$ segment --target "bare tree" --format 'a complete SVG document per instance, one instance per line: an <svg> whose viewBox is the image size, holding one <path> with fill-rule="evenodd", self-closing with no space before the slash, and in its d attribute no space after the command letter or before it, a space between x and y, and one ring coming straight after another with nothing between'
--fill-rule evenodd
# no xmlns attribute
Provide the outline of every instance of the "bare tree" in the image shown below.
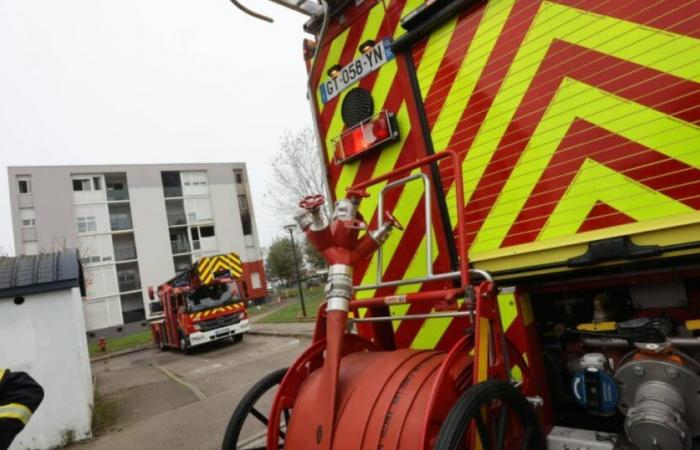
<svg viewBox="0 0 700 450"><path fill-rule="evenodd" d="M322 164L318 150L318 144L314 133L311 128L305 128L296 132L287 132L282 136L278 152L272 162L272 168L274 180L266 195L269 205L275 209L276 215L286 221L290 221L298 210L298 203L306 195L327 193L326 181Z"/></svg>

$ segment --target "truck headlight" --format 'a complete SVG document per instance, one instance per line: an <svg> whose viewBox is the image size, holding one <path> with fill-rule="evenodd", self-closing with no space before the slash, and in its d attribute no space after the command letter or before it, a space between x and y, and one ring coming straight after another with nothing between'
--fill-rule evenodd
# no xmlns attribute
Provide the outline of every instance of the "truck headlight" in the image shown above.
<svg viewBox="0 0 700 450"><path fill-rule="evenodd" d="M193 327L195 331L201 331L201 326L198 324L193 324Z"/></svg>

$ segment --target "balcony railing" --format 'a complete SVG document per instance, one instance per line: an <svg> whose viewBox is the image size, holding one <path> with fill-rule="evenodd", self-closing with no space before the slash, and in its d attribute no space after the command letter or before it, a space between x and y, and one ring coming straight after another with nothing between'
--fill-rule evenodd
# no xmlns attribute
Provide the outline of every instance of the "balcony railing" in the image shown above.
<svg viewBox="0 0 700 450"><path fill-rule="evenodd" d="M112 190L108 189L107 192L107 200L110 201L120 201L127 200L129 199L128 195L128 191L124 189Z"/></svg>
<svg viewBox="0 0 700 450"><path fill-rule="evenodd" d="M134 246L134 248L114 248L115 260L118 261L133 260L137 258L136 250Z"/></svg>
<svg viewBox="0 0 700 450"><path fill-rule="evenodd" d="M187 223L185 214L183 213L168 213L167 216L168 224L169 226L184 225Z"/></svg>
<svg viewBox="0 0 700 450"><path fill-rule="evenodd" d="M182 197L183 195L182 188L179 186L165 186L164 189L164 194L166 198L173 197Z"/></svg>
<svg viewBox="0 0 700 450"><path fill-rule="evenodd" d="M110 218L111 230L115 231L126 230L132 229L132 221L128 218Z"/></svg>
<svg viewBox="0 0 700 450"><path fill-rule="evenodd" d="M140 281L139 279L130 279L128 280L120 280L118 281L119 291L122 292L137 290L141 288Z"/></svg>
<svg viewBox="0 0 700 450"><path fill-rule="evenodd" d="M175 241L171 241L171 246L173 254L185 253L189 253L191 251L188 243Z"/></svg>

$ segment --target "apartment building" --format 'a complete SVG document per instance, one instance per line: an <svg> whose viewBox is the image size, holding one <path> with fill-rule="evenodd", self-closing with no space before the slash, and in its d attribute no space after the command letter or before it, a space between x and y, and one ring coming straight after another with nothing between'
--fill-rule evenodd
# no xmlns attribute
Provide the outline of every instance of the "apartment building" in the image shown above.
<svg viewBox="0 0 700 450"><path fill-rule="evenodd" d="M239 163L200 164L77 166L32 166L8 168L15 249L17 254L34 254L77 247L83 264L86 288L84 307L88 331L141 326L148 314L147 286L155 286L172 277L199 257L233 251L240 255L244 263L244 295L251 299L263 298L266 293L266 282L245 164Z"/></svg>

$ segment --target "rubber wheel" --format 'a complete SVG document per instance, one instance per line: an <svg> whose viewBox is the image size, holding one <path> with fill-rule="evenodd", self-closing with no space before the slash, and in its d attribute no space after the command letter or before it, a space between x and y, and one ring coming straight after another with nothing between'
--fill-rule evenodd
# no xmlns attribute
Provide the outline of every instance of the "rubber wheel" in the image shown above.
<svg viewBox="0 0 700 450"><path fill-rule="evenodd" d="M190 352L190 348L186 339L183 334L180 337L180 348L181 352L185 355L188 355Z"/></svg>
<svg viewBox="0 0 700 450"><path fill-rule="evenodd" d="M280 383L287 372L288 368L283 368L270 373L262 378L246 393L237 406L230 419L226 429L222 446L222 450L234 450L238 449L238 442L241 431L249 416L251 416L266 427L269 421L267 417L255 407L256 403L260 400L263 395L275 387ZM266 445L258 447L245 447L251 450L266 450ZM285 421L288 422L289 418L289 411L285 409ZM284 432L280 429L280 435L284 440Z"/></svg>
<svg viewBox="0 0 700 450"><path fill-rule="evenodd" d="M546 444L533 408L520 391L509 383L498 380L487 380L466 390L452 407L438 434L435 450L460 450L468 448L467 432L472 424L481 441L483 450L546 450ZM492 420L484 421L484 411ZM518 437L510 434L520 432Z"/></svg>
<svg viewBox="0 0 700 450"><path fill-rule="evenodd" d="M157 345L158 347L161 352L165 352L167 350L167 346L166 346L163 341L159 336L157 343Z"/></svg>
<svg viewBox="0 0 700 450"><path fill-rule="evenodd" d="M242 342L244 334L242 333L241 333L239 334L234 335L232 339L234 343Z"/></svg>

